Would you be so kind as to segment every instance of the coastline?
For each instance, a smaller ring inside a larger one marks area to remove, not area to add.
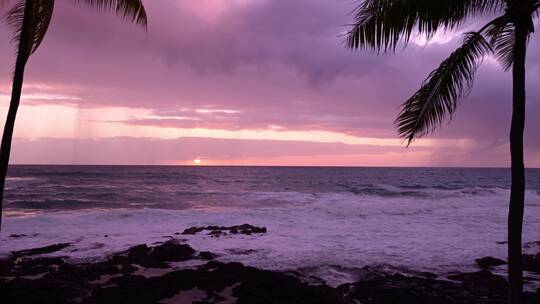
[[[7,258],[0,260],[0,292],[8,303],[161,303],[165,304],[188,303],[385,303],[477,303],[506,303],[507,284],[505,279],[493,272],[493,267],[504,264],[501,260],[486,257],[478,260],[478,271],[454,274],[446,277],[427,272],[419,272],[413,275],[386,271],[368,266],[361,268],[356,275],[356,281],[331,287],[322,279],[295,271],[271,271],[248,266],[234,262],[221,262],[216,254],[209,252],[199,252],[178,238],[150,245],[142,244],[131,247],[127,250],[111,254],[101,261],[75,263],[54,254],[73,247],[68,243],[53,244],[48,246],[13,252]],[[267,232],[265,228],[245,224],[229,227],[218,226],[192,227],[185,229],[182,235],[201,233],[214,236],[217,242],[223,234],[261,235]],[[530,268],[540,275],[540,254],[531,255]],[[540,303],[540,289],[527,293],[528,303]]]

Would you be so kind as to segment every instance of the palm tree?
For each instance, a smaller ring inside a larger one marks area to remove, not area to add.
[[[508,221],[508,275],[510,291],[510,303],[514,304],[522,302],[522,255],[521,240],[524,205],[525,179],[523,153],[523,138],[525,115],[525,61],[529,36],[534,32],[533,20],[540,5],[540,0],[364,0],[355,11],[354,21],[346,38],[347,46],[352,49],[367,49],[380,53],[393,52],[398,45],[407,45],[412,34],[417,32],[431,38],[437,30],[454,30],[466,21],[481,22],[492,16],[498,16],[485,24],[478,31],[466,33],[463,43],[429,75],[415,94],[405,102],[395,122],[400,136],[406,140],[409,146],[415,139],[431,132],[443,122],[446,116],[451,116],[456,112],[457,101],[468,93],[472,85],[477,67],[486,55],[494,55],[507,71],[512,67],[513,77],[513,109],[510,136],[511,168],[512,181]]]
[[[55,0],[19,0],[11,10],[6,15],[7,22],[14,28],[14,40],[17,44],[17,56],[13,79],[12,94],[2,139],[0,150],[0,227],[1,227],[3,195],[10,154],[12,138],[17,111],[19,107],[26,64],[30,56],[37,50],[44,38],[53,15]],[[145,9],[141,0],[71,0],[83,4],[103,10],[107,9],[114,10],[123,17],[146,28],[147,20]],[[0,0],[0,5],[6,4],[9,0]]]

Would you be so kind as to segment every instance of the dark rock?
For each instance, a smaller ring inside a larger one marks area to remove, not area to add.
[[[228,263],[211,262],[196,269],[187,269],[171,272],[159,277],[146,278],[138,276],[127,276],[111,279],[116,286],[101,288],[95,288],[92,292],[90,298],[86,299],[85,303],[156,303],[163,299],[172,297],[186,291],[198,288],[206,293],[206,299],[199,303],[217,303],[226,299],[219,293],[228,287],[235,286],[231,294],[236,298],[236,303],[281,303],[285,304],[292,303],[312,303],[317,304],[328,303],[343,304],[348,303],[337,290],[325,285],[319,286],[311,286],[302,282],[296,278],[282,273],[260,270],[237,263]]]
[[[12,238],[18,238],[27,237],[27,235],[25,234],[12,234],[7,237]]]
[[[417,274],[419,276],[425,278],[431,279],[435,279],[439,276],[437,274],[430,272],[421,272]]]
[[[256,233],[266,233],[267,231],[266,227],[258,227],[247,224],[244,224],[237,227],[232,227],[241,230],[241,233],[247,233],[245,232]]]
[[[523,269],[529,271],[533,272],[540,273],[540,253],[538,253],[533,255],[531,254],[524,254],[523,257]]]
[[[420,303],[427,304],[474,303],[473,301],[469,302],[461,301],[467,298],[467,294],[459,285],[448,282],[422,278],[408,277],[397,274],[390,276],[373,276],[372,279],[352,284],[346,284],[338,287],[347,297],[358,301],[361,303],[383,304],[390,303],[415,304]]]
[[[103,275],[108,275],[129,274],[134,272],[138,269],[134,266],[133,266],[131,261],[128,262],[127,260],[120,258],[113,257],[113,258],[101,262],[75,265],[76,269],[72,271],[79,273],[78,276],[82,276],[89,280],[95,280],[99,279]],[[60,270],[65,271],[65,267]]]
[[[239,283],[233,290],[233,296],[237,297],[237,304],[258,303],[314,303],[333,303],[337,304],[354,303],[345,299],[339,291],[326,285],[313,286],[301,281],[296,277],[277,272],[259,270],[254,268],[236,265],[236,274],[239,279]],[[230,264],[214,272],[218,274],[230,272]]]
[[[529,242],[525,243],[523,247],[526,248],[530,249],[531,248],[538,248],[536,247],[540,248],[540,241],[532,241],[534,242]]]
[[[472,273],[466,273],[454,275],[450,276],[449,279],[462,282],[463,286],[470,290],[480,294],[489,295],[506,295],[508,291],[508,285],[507,280],[503,278],[492,273],[486,270],[481,271]]]
[[[227,232],[231,234],[243,234],[247,235],[256,234],[263,234],[267,232],[267,227],[259,227],[247,224],[241,224],[243,225],[229,226],[231,227],[217,226],[195,227],[191,227],[184,230],[182,234],[187,235],[193,235],[203,231],[209,231],[208,235],[216,237],[222,236],[227,234]]]
[[[48,246],[30,249],[12,252],[11,255],[14,257],[30,256],[35,255],[45,254],[52,253],[58,251],[59,251],[68,247],[72,244],[69,243],[58,243],[60,244],[56,244]]]
[[[494,267],[507,264],[507,262],[503,260],[497,258],[491,257],[488,256],[483,258],[477,259],[476,260],[477,265],[482,269],[487,269],[491,267]]]
[[[256,250],[250,249],[243,250],[241,249],[229,249],[225,250],[232,254],[239,255],[249,255],[257,252]]]
[[[209,235],[213,237],[219,237],[223,235],[225,235],[225,233],[223,231],[219,230],[213,230],[208,233],[208,235]]]
[[[115,283],[115,286],[103,288],[97,288],[92,291],[90,299],[87,300],[86,303],[147,303],[157,303],[163,299],[169,298],[177,294],[182,290],[186,291],[194,288],[196,279],[195,270],[181,270],[158,277],[147,278],[140,276],[126,276],[110,280]]]
[[[200,252],[198,256],[200,259],[207,260],[214,260],[217,256],[211,252],[205,251],[204,252]]]
[[[182,234],[187,235],[193,235],[202,231],[206,229],[203,227],[192,227],[185,229],[182,233]]]
[[[127,252],[127,256],[130,258],[138,259],[139,258],[146,258],[148,257],[150,252],[150,248],[145,244],[141,244],[141,245],[134,246],[128,249]]]
[[[42,274],[48,272],[53,271],[57,268],[65,263],[63,259],[59,257],[52,258],[48,257],[41,258],[33,258],[35,259],[25,258],[11,259],[5,260],[0,263],[1,268],[0,273],[1,276],[28,276]]]
[[[506,280],[488,273],[481,272],[479,273],[457,275],[454,279],[459,279],[463,282],[457,283],[427,278],[411,277],[399,274],[389,275],[383,275],[376,273],[368,279],[352,284],[345,284],[338,287],[339,290],[349,298],[364,303],[380,304],[393,303],[414,304],[418,303],[431,304],[502,304],[507,302],[507,295]],[[487,279],[487,283],[482,281]],[[502,288],[499,290],[494,290],[497,288]]]
[[[114,264],[124,267],[130,267],[131,264],[136,264],[148,268],[168,268],[169,266],[164,260],[156,259],[156,257],[151,255],[152,249],[148,247],[144,244],[132,247],[122,254],[113,256],[111,259]]]
[[[173,270],[163,275],[149,278],[134,274],[137,269],[133,264],[169,267],[166,262],[197,258],[208,259],[216,257],[211,252],[200,252],[197,256],[191,246],[171,241],[152,248],[145,245],[134,246],[123,252],[112,255],[107,260],[95,263],[69,264],[61,258],[47,258],[13,257],[0,261],[0,292],[2,303],[85,303],[89,304],[104,303],[156,303],[196,288],[204,292],[205,296],[199,303],[221,303],[228,300],[223,292],[226,288],[231,288],[235,303],[276,304],[302,303],[327,304],[350,304],[354,303],[385,304],[391,303],[410,304],[506,304],[508,290],[506,280],[485,270],[479,272],[458,274],[450,277],[452,281],[435,279],[436,274],[420,273],[410,276],[384,273],[376,268],[364,267],[359,273],[360,281],[333,288],[320,281],[314,286],[299,278],[299,273],[285,273],[258,269],[237,263],[225,263],[211,261],[194,269]],[[540,297],[538,293],[525,293],[525,303],[540,303]],[[22,276],[39,274],[33,280]],[[243,228],[237,225],[237,231],[241,232]],[[113,276],[107,279],[104,275]]]
[[[168,241],[168,242],[153,248],[150,253],[150,257],[162,262],[179,261],[189,260],[189,259],[193,258],[193,255],[196,251],[187,244],[179,244],[174,241]]]
[[[89,287],[77,283],[54,278],[33,280],[27,279],[17,278],[4,284],[0,285],[0,293],[2,296],[2,302],[5,303],[30,304],[41,303],[45,304],[64,303],[75,303],[77,298],[81,298],[85,297]]]
[[[10,258],[8,259],[1,259],[0,262],[0,277],[5,276],[9,276],[12,272],[14,267],[15,259]]]

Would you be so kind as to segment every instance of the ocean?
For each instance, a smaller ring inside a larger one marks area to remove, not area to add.
[[[320,277],[334,285],[353,280],[358,269],[368,266],[403,272],[428,271],[443,275],[459,271],[475,271],[475,259],[486,256],[506,258],[507,209],[511,175],[508,169],[420,168],[226,167],[125,166],[11,166],[7,178],[0,254],[67,241],[73,246],[54,254],[77,260],[101,259],[110,253],[141,243],[153,244],[177,237],[197,250],[216,252],[222,261],[236,261],[256,267],[275,270],[293,270]],[[540,236],[540,169],[529,169],[526,173],[528,179],[524,228],[524,252],[539,252]],[[268,231],[265,235],[233,235],[215,238],[205,234],[183,235],[178,233],[191,226],[213,225],[228,226],[244,223],[267,227]]]

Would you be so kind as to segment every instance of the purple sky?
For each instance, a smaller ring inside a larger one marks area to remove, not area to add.
[[[507,141],[511,107],[511,78],[490,57],[485,60],[471,95],[462,102],[452,123],[407,149],[397,137],[392,123],[402,102],[415,92],[423,80],[461,41],[460,33],[442,33],[428,44],[415,37],[406,50],[384,56],[346,50],[341,42],[356,1],[345,0],[145,0],[149,19],[148,32],[121,20],[111,13],[98,12],[65,0],[58,1],[52,24],[44,43],[28,64],[22,107],[18,118],[12,159],[14,163],[125,164],[191,164],[198,158],[205,164],[424,166],[506,166],[509,162]],[[540,167],[540,139],[535,133],[540,127],[537,117],[540,113],[539,93],[540,51],[538,39],[532,38],[527,62],[528,82],[528,117],[526,135],[526,160],[528,166]],[[14,47],[9,44],[10,30],[3,24],[0,36],[0,99],[4,116],[9,98],[11,70],[14,62]],[[476,24],[467,24],[461,31],[474,28]]]

